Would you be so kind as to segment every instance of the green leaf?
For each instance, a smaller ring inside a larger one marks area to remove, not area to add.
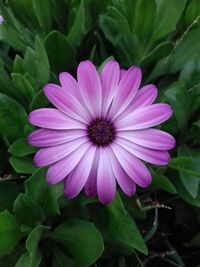
[[[27,139],[25,138],[21,138],[23,139],[19,139],[14,142],[10,147],[8,151],[11,154],[16,157],[23,157],[31,154],[37,151],[37,148],[36,148],[32,146],[27,143]]]
[[[16,183],[12,182],[1,181],[0,184],[0,211],[5,210],[5,209],[12,210],[13,204],[19,193],[19,189]],[[9,191],[9,195],[8,193]]]
[[[200,47],[200,41],[199,43],[200,35],[200,29],[198,28],[187,33],[181,41],[175,50],[174,54],[170,57],[170,70],[172,73],[176,72],[184,67],[184,66],[191,58],[195,57],[199,53]]]
[[[41,261],[41,254],[39,253],[35,254],[34,257],[30,257],[29,253],[28,252],[24,252],[19,259],[16,264],[15,267],[39,267],[39,265]]]
[[[165,191],[172,194],[176,194],[177,192],[175,188],[171,182],[168,178],[169,177],[167,177],[163,175],[154,173],[153,175],[152,186],[156,187]]]
[[[181,171],[179,172],[181,180],[185,188],[192,197],[195,198],[197,197],[199,188],[200,180],[200,178],[199,180],[200,174],[200,155],[198,156],[192,155],[192,154],[189,149],[185,146],[183,147],[179,147],[178,150],[178,156],[187,156],[191,158],[192,160],[192,162],[188,164],[184,164],[186,165],[183,167],[196,172],[199,172],[199,176],[197,177],[188,173],[183,172]]]
[[[198,177],[200,177],[200,172],[193,169],[191,169],[191,165],[192,167],[194,163],[194,160],[190,157],[180,157],[176,158],[172,158],[167,166],[175,170],[177,170],[184,173],[188,175],[192,175]]]
[[[58,201],[59,197],[63,195],[63,186],[62,182],[58,184],[51,186],[47,184],[45,179],[46,175],[46,168],[41,168],[36,170],[33,174],[25,183],[25,193],[31,198],[39,203],[43,210],[46,216],[52,216],[50,215],[60,214],[59,206]]]
[[[11,156],[9,160],[9,161],[11,165],[17,173],[19,173],[32,174],[36,169],[37,171],[37,166],[36,168],[33,164],[33,160],[31,158],[27,157],[19,158],[12,156]]]
[[[16,200],[13,207],[13,211],[17,220],[20,224],[30,226],[34,226],[41,222],[44,218],[43,212],[41,207],[40,206],[36,201],[32,199],[27,195],[21,193]]]
[[[199,0],[191,0],[188,6],[187,7],[185,17],[186,21],[188,25],[192,24],[199,16],[200,12],[200,4]]]
[[[22,130],[27,122],[27,116],[26,112],[22,106],[16,101],[9,97],[5,95],[0,93],[0,133],[11,141],[11,142],[16,140],[23,136],[23,130]]]
[[[12,79],[16,87],[19,91],[28,101],[29,102],[31,102],[33,97],[34,97],[34,89],[30,83],[26,78],[26,77],[20,74],[16,73],[12,73],[12,75],[11,73]]]
[[[175,30],[177,22],[178,22],[184,10],[185,4],[186,4],[186,0],[172,0],[168,1],[164,0],[161,0],[157,1],[157,10],[155,20],[155,24],[154,31],[152,39],[157,40],[164,37],[165,36]]]
[[[180,129],[184,130],[187,124],[188,118],[189,118],[190,108],[190,98],[185,86],[181,81],[179,81],[174,83],[173,83],[164,93],[167,99],[172,106],[173,107],[174,115],[178,124]]]
[[[117,196],[115,200],[104,208],[107,210],[107,217],[106,215],[108,226],[108,232],[113,240],[119,242],[124,245],[133,250],[135,249],[141,252],[146,255],[147,255],[148,251],[147,247],[136,225],[134,220],[126,211],[121,200],[119,195],[117,193]]]
[[[33,0],[33,7],[35,11],[35,13],[39,22],[40,26],[47,31],[49,31],[51,29],[53,21],[52,16],[52,6],[51,1],[47,0]]]
[[[54,250],[53,259],[53,267],[74,267],[76,266],[74,261],[68,256],[61,252],[60,250],[56,249]]]
[[[47,36],[45,40],[45,47],[49,60],[51,66],[53,71],[57,72],[56,73],[68,70],[73,66],[75,59],[75,52],[74,50],[67,39],[64,35],[57,31],[51,31]]]
[[[30,105],[30,109],[32,110],[40,108],[42,108],[46,107],[49,103],[48,99],[47,98],[44,94],[44,93],[43,89],[39,91],[35,96],[32,101]]]
[[[162,58],[166,57],[170,52],[173,48],[173,43],[171,42],[164,42],[159,44],[151,51],[147,54],[145,56],[142,60],[142,66],[145,66],[153,63],[157,61]]]
[[[88,222],[80,220],[68,220],[68,221],[58,226],[53,233],[52,236],[53,239],[62,243],[69,251],[75,260],[77,264],[77,266],[84,267],[90,266],[93,263],[100,257],[103,251],[104,247],[102,237],[100,233],[93,223]]]
[[[87,32],[86,25],[86,20],[87,16],[85,11],[84,2],[83,0],[80,1],[80,5],[78,9],[79,10],[75,10],[76,14],[75,15],[75,19],[72,26],[71,27],[69,32],[67,36],[67,40],[68,40],[70,45],[73,47],[75,46],[79,46],[83,37]]]
[[[0,257],[7,254],[11,253],[19,241],[21,239],[22,235],[20,231],[19,227],[13,215],[7,211],[5,211],[0,213]]]

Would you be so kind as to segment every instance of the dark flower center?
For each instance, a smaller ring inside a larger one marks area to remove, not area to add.
[[[114,140],[115,136],[115,129],[112,123],[111,122],[100,119],[96,119],[98,120],[94,120],[88,127],[88,135],[93,144],[94,144],[97,146],[106,146],[111,143]]]

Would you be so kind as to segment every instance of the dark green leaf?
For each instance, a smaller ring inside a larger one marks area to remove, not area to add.
[[[52,238],[62,243],[69,251],[71,253],[77,264],[77,266],[84,267],[90,266],[93,263],[100,257],[103,251],[104,247],[102,237],[100,233],[93,223],[88,222],[79,220],[70,220],[58,226],[52,234]]]
[[[19,241],[22,236],[18,225],[13,215],[7,211],[5,211],[0,213],[0,257],[7,254],[11,253]]]
[[[12,156],[11,156],[9,160],[9,161],[11,165],[15,170],[18,173],[32,174],[36,169],[37,171],[37,166],[36,168],[33,164],[33,160],[31,158],[27,157],[19,158]]]
[[[1,94],[0,95],[0,131],[2,135],[9,139],[11,142],[16,140],[23,136],[23,130],[22,130],[27,122],[27,116],[26,112],[22,106],[17,102],[11,98],[5,95]]]
[[[21,138],[23,139],[19,139],[14,142],[10,147],[8,151],[11,154],[16,157],[23,157],[33,153],[36,152],[37,149],[36,148],[32,146],[27,143],[27,139],[25,138]]]
[[[52,8],[51,1],[47,0],[33,0],[33,7],[35,11],[35,13],[39,22],[40,26],[47,31],[49,31],[51,29],[53,20],[52,19]]]
[[[12,182],[1,181],[0,184],[0,211],[5,210],[5,209],[12,210],[13,204],[19,193],[19,189],[16,183]],[[9,191],[9,195],[8,193]]]
[[[172,194],[176,194],[177,193],[176,190],[171,182],[166,176],[162,175],[161,175],[154,173],[153,176],[152,185],[167,192]]]
[[[56,249],[54,250],[53,259],[53,267],[74,267],[76,266],[74,261],[68,256],[61,252],[60,250]]]
[[[13,210],[15,214],[15,216],[17,220],[20,224],[30,226],[34,226],[41,222],[44,218],[42,209],[36,201],[32,199],[27,195],[21,193],[16,200],[14,204]]]
[[[66,37],[59,32],[57,31],[51,31],[47,36],[45,40],[45,46],[48,57],[53,71],[57,72],[56,73],[68,70],[73,66],[75,58],[75,52]]]
[[[58,214],[60,214],[59,208],[58,199],[63,193],[63,186],[62,182],[56,185],[51,186],[47,184],[45,179],[46,173],[46,168],[41,168],[36,170],[33,174],[25,183],[25,193],[30,197],[39,203],[43,210],[47,217],[48,216]],[[51,205],[48,204],[51,203]]]

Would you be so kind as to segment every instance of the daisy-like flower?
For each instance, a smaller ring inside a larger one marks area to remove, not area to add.
[[[2,15],[0,15],[0,25],[4,23],[4,19]]]
[[[75,198],[84,187],[86,196],[93,197],[98,196],[103,205],[109,203],[114,199],[116,191],[116,184],[118,184],[124,193],[130,196],[135,193],[136,185],[146,188],[150,185],[152,178],[150,173],[143,161],[157,165],[166,165],[171,157],[167,151],[175,146],[175,140],[171,135],[163,131],[151,128],[169,119],[172,114],[172,108],[167,104],[152,104],[157,96],[157,89],[152,83],[139,89],[142,76],[140,68],[133,66],[126,71],[120,69],[119,64],[112,59],[105,64],[100,75],[93,64],[89,61],[84,61],[79,64],[77,72],[77,81],[68,73],[64,72],[59,75],[60,85],[48,84],[44,87],[44,93],[55,108],[41,108],[30,113],[29,118],[30,123],[41,128],[30,134],[28,138],[29,144],[42,148],[35,155],[34,160],[36,167],[49,166],[46,179],[49,184],[55,184],[64,179],[64,194],[69,198]]]

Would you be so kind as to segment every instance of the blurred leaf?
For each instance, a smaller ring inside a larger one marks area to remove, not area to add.
[[[0,212],[0,257],[7,254],[11,253],[19,241],[21,239],[22,235],[20,231],[19,227],[13,215],[7,211],[2,211],[4,212]]]
[[[33,99],[30,105],[30,109],[32,110],[40,108],[42,108],[46,107],[49,103],[49,102],[47,98],[44,94],[43,88],[42,90],[37,93]]]
[[[52,6],[51,1],[47,0],[33,0],[33,7],[39,23],[41,27],[47,31],[49,31],[51,29],[53,20],[52,19]]]
[[[58,199],[63,193],[63,186],[62,182],[58,184],[51,186],[47,184],[45,179],[46,173],[46,168],[41,168],[36,170],[33,174],[25,183],[25,193],[31,198],[39,203],[43,210],[46,216],[52,216],[50,215],[60,214]]]
[[[53,267],[74,267],[76,266],[74,261],[68,256],[61,252],[60,250],[56,249],[54,250],[53,259]]]
[[[134,32],[138,37],[140,41],[142,46],[144,47],[148,46],[151,38],[152,38],[152,34],[154,27],[154,22],[156,14],[156,5],[155,0],[139,0],[141,1],[137,1],[135,11],[135,18],[133,26],[134,26]]]
[[[176,194],[177,193],[176,190],[171,182],[168,178],[169,177],[167,177],[163,175],[154,173],[153,176],[152,185],[167,192],[172,194]]]
[[[9,161],[11,165],[17,173],[19,173],[32,174],[36,169],[37,171],[37,167],[34,166],[33,163],[32,159],[28,157],[16,158],[18,157],[11,156],[9,160]]]
[[[199,178],[197,177],[188,173],[182,172],[180,170],[180,177],[183,184],[190,195],[194,198],[196,198],[198,193],[200,181],[200,178],[199,180],[200,175],[200,155],[198,156],[192,155],[192,154],[186,146],[182,147],[179,147],[178,150],[178,155],[181,156],[187,156],[191,158],[192,160],[193,161],[189,164],[186,164],[185,167],[186,168],[193,171],[198,172],[199,172]]]
[[[86,14],[84,5],[86,1],[81,0],[80,3],[79,7],[76,11],[75,9],[75,19],[73,23],[67,36],[67,39],[72,47],[77,46],[79,46],[84,35],[86,34],[87,30],[86,24],[86,20],[88,17]]]
[[[185,129],[189,117],[190,109],[190,98],[185,86],[181,81],[179,81],[174,83],[165,91],[165,95],[167,99],[172,106],[173,108],[174,115],[176,119],[180,129]]]
[[[113,202],[105,207],[107,214],[108,232],[113,240],[117,241],[132,249],[135,249],[141,252],[146,255],[147,255],[148,252],[147,247],[132,217],[126,212],[122,202],[118,193],[117,196]]]
[[[197,171],[192,168],[191,166],[193,166],[194,162],[194,160],[190,157],[179,157],[177,158],[172,158],[170,161],[168,166],[173,169],[177,170],[184,173],[188,175],[197,176],[195,177],[200,177],[200,172]]]
[[[186,2],[186,0],[172,0],[168,1],[164,0],[155,1],[157,2],[157,10],[155,20],[155,24],[154,31],[152,39],[155,40],[159,39],[165,36],[175,30],[176,26],[176,25],[182,14],[183,13]]]
[[[170,71],[173,73],[183,68],[184,65],[193,57],[198,55],[200,48],[200,41],[199,43],[200,35],[200,29],[196,29],[187,33],[179,43],[176,48],[173,55],[170,58]]]
[[[36,201],[32,199],[27,195],[21,193],[16,200],[13,207],[13,211],[15,214],[16,220],[22,225],[32,226],[36,226],[39,223],[44,219],[44,217],[42,209]]]
[[[52,70],[56,72],[57,73],[68,70],[73,66],[75,59],[75,51],[70,44],[68,40],[64,35],[57,31],[51,31],[47,36],[45,40],[45,47],[49,60]]]
[[[12,182],[0,181],[0,211],[7,209],[11,211],[13,206],[13,204],[19,193],[19,189],[16,183]],[[8,193],[9,191],[9,195]]]
[[[185,18],[188,25],[192,24],[200,15],[200,4],[199,0],[191,0],[188,5],[186,11]]]
[[[23,139],[19,139],[14,142],[10,147],[8,151],[11,154],[16,157],[23,157],[33,153],[38,150],[36,148],[32,146],[27,143],[27,139],[25,138],[21,138]]]
[[[27,120],[27,116],[26,112],[22,106],[17,102],[11,98],[5,95],[1,94],[0,95],[0,130],[1,134],[7,138],[12,142],[21,137],[23,137],[23,132],[22,130]]]
[[[96,261],[101,255],[103,251],[104,247],[102,237],[100,233],[93,223],[88,222],[80,220],[68,220],[68,221],[58,226],[54,231],[52,235],[53,239],[62,243],[70,252],[75,260],[76,260],[77,266],[86,267],[90,265]]]
[[[12,75],[11,73],[12,79],[16,87],[19,91],[28,101],[28,102],[32,102],[31,101],[34,96],[34,89],[30,83],[26,78],[26,77],[20,74],[16,73],[12,73]]]

